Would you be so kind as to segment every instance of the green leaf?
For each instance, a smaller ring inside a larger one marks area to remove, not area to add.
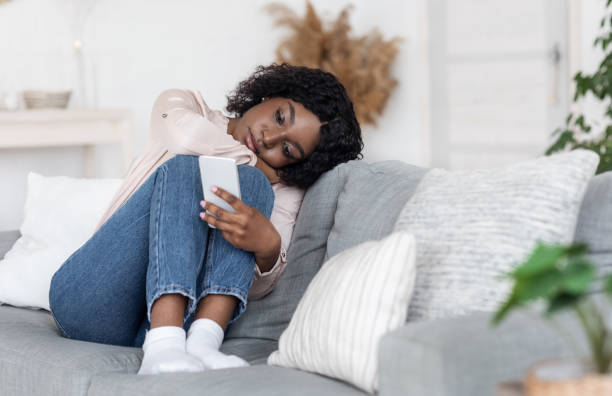
[[[585,294],[589,289],[592,282],[595,278],[595,268],[588,260],[582,257],[570,259],[566,268],[562,273],[563,279],[561,288],[565,291],[577,295]]]
[[[582,131],[586,133],[590,132],[591,128],[590,126],[585,123],[586,122],[585,119],[584,115],[580,115],[577,119],[576,117],[575,123]]]
[[[546,313],[550,315],[564,309],[572,307],[575,304],[583,297],[579,296],[568,293],[560,293],[554,297],[549,301]]]
[[[499,325],[499,324],[507,315],[510,311],[518,306],[515,301],[511,296],[498,310],[493,317],[492,320],[491,324],[495,326]]]
[[[539,242],[533,250],[526,261],[508,274],[514,282],[511,293],[492,318],[492,325],[500,323],[512,310],[525,305],[533,301],[542,299],[546,301],[548,315],[576,303],[587,294],[590,287],[595,278],[595,266],[584,256],[588,251],[588,245],[578,243],[563,245],[552,245]],[[612,296],[612,275],[610,281],[610,293]]]
[[[525,279],[537,275],[555,268],[558,259],[562,257],[565,252],[565,248],[559,245],[547,245],[539,242],[538,244],[527,261],[512,272],[512,276],[517,279]]]
[[[610,275],[606,277],[604,284],[604,290],[611,298],[612,296],[612,275]]]
[[[546,298],[552,296],[562,288],[564,280],[563,274],[554,268],[552,271],[546,272],[530,278],[522,279],[517,281],[515,291],[515,299],[520,304],[541,298]]]
[[[588,245],[584,243],[572,243],[572,244],[564,246],[567,255],[572,256],[583,255],[587,253],[588,253]]]

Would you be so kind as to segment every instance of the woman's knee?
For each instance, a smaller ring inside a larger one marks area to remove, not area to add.
[[[167,169],[172,170],[182,170],[187,169],[191,170],[195,167],[199,170],[198,160],[198,156],[177,154],[173,157],[165,162],[161,165]]]
[[[256,186],[261,189],[268,193],[273,197],[273,191],[270,183],[268,179],[262,171],[257,168],[253,166],[245,165],[239,165],[238,170],[240,181],[244,180],[252,185]]]
[[[187,194],[194,192],[200,196],[202,193],[202,188],[199,165],[197,156],[187,155],[176,155],[162,164],[157,170],[159,180],[156,180],[156,184],[160,182],[172,186],[170,189],[181,194]]]
[[[263,172],[253,166],[243,165],[239,165],[238,169],[242,199],[247,205],[256,207],[268,217],[271,215],[274,201],[274,192],[268,179]]]

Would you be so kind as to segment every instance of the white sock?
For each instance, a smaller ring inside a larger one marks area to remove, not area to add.
[[[175,326],[162,326],[149,330],[146,334],[143,346],[144,355],[138,375],[143,375],[173,372],[196,372],[205,370],[204,365],[196,358],[186,353],[185,347],[186,337],[184,328]]]
[[[199,359],[207,369],[216,369],[232,367],[240,367],[249,366],[248,362],[237,356],[233,355],[226,355],[218,350],[221,345],[224,337],[224,332],[221,326],[213,320],[206,318],[194,320],[189,329],[186,344],[186,351]]]

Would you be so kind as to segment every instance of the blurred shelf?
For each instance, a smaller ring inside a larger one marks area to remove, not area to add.
[[[126,171],[131,161],[132,115],[129,110],[121,109],[102,109],[98,110],[80,109],[46,109],[44,110],[5,111],[0,111],[0,149],[38,148],[45,147],[74,146],[83,146],[85,150],[85,176],[90,177],[95,177],[95,159],[93,147],[100,144],[117,144],[121,145],[125,167]]]

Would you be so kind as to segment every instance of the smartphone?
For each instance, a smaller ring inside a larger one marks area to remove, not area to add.
[[[229,158],[210,156],[199,156],[199,164],[204,197],[205,201],[210,202],[234,214],[235,210],[224,200],[210,191],[212,184],[222,188],[238,198],[241,199],[238,171],[235,160]],[[215,216],[207,211],[207,215]],[[210,225],[211,228],[216,228]]]

